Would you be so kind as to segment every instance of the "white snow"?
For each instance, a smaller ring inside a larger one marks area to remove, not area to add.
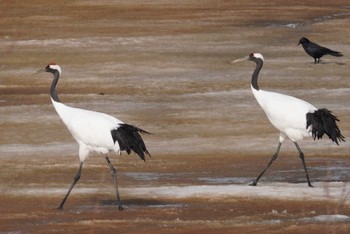
[[[237,198],[246,198],[255,199],[263,198],[283,200],[320,200],[335,201],[349,203],[350,189],[350,183],[340,182],[318,182],[313,184],[313,188],[308,187],[306,183],[297,184],[285,183],[261,183],[257,186],[241,185],[234,184],[228,185],[205,185],[183,186],[168,186],[150,187],[128,188],[120,188],[120,192],[125,196],[136,198],[171,199],[188,199],[193,198],[214,199]],[[66,192],[66,188],[0,188],[5,193],[15,195],[46,196],[51,195],[58,196]],[[93,188],[89,188],[75,188],[73,192],[79,194],[89,193],[108,194],[114,191],[112,187],[97,187]]]
[[[345,197],[350,196],[350,183],[338,182],[332,182],[328,183],[324,182],[313,183],[313,188],[308,187],[305,183],[300,184],[280,183],[261,183],[257,186],[241,185],[207,185],[185,186],[170,186],[154,187],[132,188],[127,188],[123,191],[131,196],[144,197],[172,199],[199,198],[226,198],[235,197],[258,198],[263,198],[293,200],[302,200],[306,199],[311,200],[345,200]]]
[[[325,222],[345,222],[350,221],[350,216],[338,214],[333,214],[335,215],[321,215],[315,216],[311,218],[306,218],[306,221]]]

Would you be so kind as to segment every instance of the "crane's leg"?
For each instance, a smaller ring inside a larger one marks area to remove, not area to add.
[[[308,185],[309,187],[313,187],[310,181],[306,165],[304,157],[304,154],[299,146],[297,142],[294,142],[295,145],[299,153],[299,156],[303,164],[304,169],[306,174],[307,182],[308,180]]]
[[[83,164],[82,160],[79,165],[79,168],[77,173],[74,177],[73,183],[71,185],[66,195],[61,203],[58,208],[58,209],[62,210],[65,203],[71,191],[80,178]]]
[[[256,186],[259,180],[266,171],[277,158],[281,147],[281,144],[283,143],[279,142],[276,152],[274,153],[271,159],[267,165],[264,169],[259,175],[250,185],[252,186]]]
[[[106,159],[111,171],[111,174],[113,178],[115,186],[117,199],[118,204],[118,208],[119,210],[123,210],[123,208],[121,202],[118,188],[117,177],[117,172],[115,168],[113,166],[108,157],[107,155],[106,158]]]

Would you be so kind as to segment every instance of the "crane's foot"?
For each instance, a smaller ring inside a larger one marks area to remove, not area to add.
[[[123,210],[124,209],[120,203],[118,206],[118,210]]]
[[[310,183],[308,183],[309,188],[310,187],[315,187]]]
[[[257,185],[257,181],[256,180],[254,181],[248,185],[252,186],[256,186]]]

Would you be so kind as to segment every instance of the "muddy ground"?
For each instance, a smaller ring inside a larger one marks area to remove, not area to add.
[[[321,108],[326,106],[340,119],[339,126],[347,140],[350,135],[349,74],[350,4],[346,1],[295,1],[288,3],[277,1],[107,1],[47,1],[2,2],[0,16],[0,133],[0,191],[0,233],[184,233],[350,233],[350,191],[350,145],[348,141],[337,146],[327,139],[316,141],[308,138],[299,144],[304,151],[313,187],[308,189],[302,167],[293,144],[288,140],[282,147],[280,157],[262,179],[258,187],[250,187],[249,183],[256,177],[269,160],[278,143],[278,132],[270,124],[251,93],[249,83],[254,64],[250,63],[231,64],[232,60],[248,55],[251,51],[263,53],[265,61],[260,80],[261,88],[281,92],[304,99]],[[82,177],[62,211],[56,209],[64,195],[78,167],[77,145],[53,109],[49,98],[50,74],[33,75],[36,71],[54,61],[62,67],[63,74],[59,84],[59,98],[68,105],[107,113],[153,133],[143,136],[152,157],[143,162],[134,155],[110,156],[117,169],[121,195],[125,210],[119,212],[116,207],[114,189],[108,167],[103,157],[94,154],[85,162]],[[302,36],[344,53],[344,57],[325,56],[320,64],[314,65],[312,60],[297,43]]]

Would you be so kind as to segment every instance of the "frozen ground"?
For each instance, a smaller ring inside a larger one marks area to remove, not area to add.
[[[347,204],[349,203],[350,187],[349,183],[339,182],[318,182],[313,184],[314,188],[310,188],[305,184],[275,183],[261,183],[257,187],[245,185],[207,185],[185,186],[167,186],[128,188],[120,189],[121,193],[136,198],[143,198],[172,200],[183,199],[206,199],[245,198],[256,199],[293,200],[301,200],[332,201]],[[17,189],[5,189],[5,195],[24,196],[50,196],[60,194],[65,194],[66,188],[42,188],[38,189],[34,188]],[[101,187],[95,188],[78,188],[73,191],[77,194],[105,194],[111,190]]]
[[[347,1],[318,1],[317,6],[311,1],[284,3],[277,1],[142,1],[48,1],[5,2],[2,6],[0,25],[0,50],[2,54],[0,66],[0,200],[1,204],[0,233],[94,232],[149,233],[349,233],[350,148],[349,61],[349,26],[350,6]],[[105,160],[93,154],[85,164],[82,177],[67,203],[66,209],[61,213],[55,210],[76,172],[78,164],[77,145],[67,131],[51,105],[48,93],[51,78],[50,74],[32,75],[53,60],[63,67],[63,76],[59,84],[59,98],[68,105],[104,112],[154,133],[144,138],[152,157],[145,163],[133,156],[111,157],[118,170],[121,195],[126,209],[120,212],[115,209],[113,186]],[[257,187],[248,186],[266,164],[277,146],[278,133],[270,124],[251,94],[249,83],[254,65],[250,63],[230,64],[232,60],[247,55],[253,51],[264,53],[266,61],[261,75],[260,86],[265,89],[278,91],[305,99],[318,107],[328,107],[340,120],[339,125],[347,141],[338,146],[326,139],[318,141],[307,139],[300,144],[306,156],[306,161],[314,188],[307,188],[301,163],[291,141],[282,146],[280,157],[262,179]],[[341,58],[326,56],[318,66],[296,44],[302,35],[344,54]]]

